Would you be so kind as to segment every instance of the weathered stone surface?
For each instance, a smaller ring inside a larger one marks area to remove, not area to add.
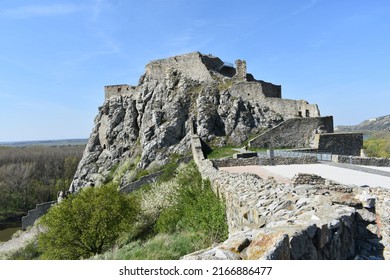
[[[312,118],[305,118],[299,117],[286,120],[278,125],[248,142],[250,147],[266,148],[270,147],[277,148],[283,148],[287,147],[292,148],[307,148],[315,146],[315,133],[322,133],[326,132],[333,133],[333,117],[330,116],[326,117],[320,117],[316,115],[312,116]]]
[[[240,145],[250,136],[258,133],[296,115],[302,106],[311,110],[313,115],[320,115],[316,105],[310,105],[306,101],[285,100],[281,99],[280,86],[256,80],[251,75],[244,79],[245,66],[238,60],[240,70],[230,72],[220,68],[225,64],[218,58],[196,52],[160,60],[153,61],[146,66],[146,70],[137,86],[121,85],[104,87],[106,98],[95,119],[95,124],[85,151],[74,178],[70,190],[76,191],[85,186],[101,184],[109,176],[111,168],[123,164],[127,159],[141,157],[136,167],[145,168],[152,164],[160,165],[167,163],[171,154],[187,154],[190,150],[190,128],[194,123],[196,132],[203,140],[216,145],[223,145],[227,144]]]
[[[368,193],[367,191],[363,191],[361,194],[357,195],[357,197],[356,198],[362,202],[363,207],[368,208],[374,208],[375,206],[375,201],[376,201],[375,197],[369,194]]]
[[[243,166],[254,165],[270,165],[271,163],[269,158],[260,158],[256,156],[248,158],[226,158],[214,160],[212,161],[216,167],[221,167]],[[305,164],[318,163],[318,158],[311,156],[306,156],[304,157],[277,157],[273,158],[272,163],[274,165],[279,165],[300,164]]]
[[[265,180],[249,174],[233,174],[218,170],[212,162],[195,153],[194,158],[203,177],[211,180],[213,189],[226,202],[230,238],[213,249],[227,250],[233,252],[242,259],[355,259],[385,259],[389,257],[389,228],[390,191],[383,188],[369,188],[341,185],[325,180],[319,176],[308,174],[301,174],[296,176],[294,184],[284,184]],[[201,252],[195,256],[199,259],[207,259],[211,256]],[[373,197],[377,201],[374,205],[370,202]],[[375,208],[363,208],[364,204]],[[201,153],[201,149],[194,152]],[[195,134],[192,139],[196,139]]]

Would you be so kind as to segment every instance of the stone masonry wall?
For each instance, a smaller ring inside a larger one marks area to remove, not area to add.
[[[382,244],[379,238],[368,238],[376,228],[371,213],[375,213],[375,207],[372,203],[375,198],[374,194],[367,194],[364,188],[345,186],[317,178],[313,178],[309,175],[302,175],[294,180],[295,184],[284,184],[278,183],[273,180],[264,180],[255,175],[247,174],[233,174],[218,170],[211,160],[205,160],[201,150],[193,148],[194,158],[204,179],[210,179],[215,193],[225,201],[227,212],[227,220],[229,228],[229,239],[213,248],[188,255],[183,259],[353,259],[373,259],[387,257],[387,247]],[[382,224],[388,223],[386,208],[381,208],[378,212],[378,220]],[[388,204],[388,193],[386,193],[380,203]],[[191,144],[196,145],[200,139],[193,135]],[[388,231],[383,225],[378,227],[384,232]],[[387,233],[383,233],[383,242],[387,242],[385,238]]]
[[[156,182],[159,177],[164,173],[164,170],[162,170],[142,177],[138,180],[127,185],[121,188],[120,187],[120,192],[127,193],[129,193],[136,190],[140,187],[144,185],[149,184]]]
[[[276,148],[307,148],[312,146],[314,142],[315,134],[321,131],[333,132],[333,117],[329,116],[330,117],[301,118],[288,119],[277,126],[269,130],[248,142],[250,147],[265,148],[271,147]]]
[[[252,158],[240,158],[236,159],[232,158],[228,158],[215,160],[212,160],[214,166],[219,167],[247,166],[252,165],[279,165],[302,164],[311,164],[318,163],[317,157],[311,156],[307,156],[303,157],[274,157],[272,161],[268,158],[250,157]]]
[[[384,258],[389,261],[390,257],[390,219],[389,215],[390,211],[390,190],[382,188],[375,187],[377,188],[370,188],[370,194],[377,199],[375,200],[376,218],[376,222],[377,228],[373,226],[373,233],[382,238],[382,244],[385,246],[384,251]]]
[[[56,203],[56,201],[49,201],[51,202],[40,203],[42,204],[37,204],[35,209],[31,210],[29,210],[27,215],[23,217],[22,218],[22,230],[24,230],[28,227],[33,225],[35,221],[46,213],[50,207]]]
[[[127,84],[123,84],[121,85],[115,85],[105,86],[104,88],[105,94],[105,98],[106,100],[109,99],[114,96],[126,96],[137,93],[136,87],[135,86],[131,86]]]
[[[306,117],[306,110],[308,111],[309,117],[320,117],[320,112],[318,106],[315,104],[310,104],[306,101],[302,100],[294,100],[275,98],[266,98],[263,102],[264,105],[269,107],[277,113],[281,114],[287,118],[296,118],[300,117],[299,114],[301,111],[302,117]]]
[[[363,146],[363,133],[324,133],[316,135],[317,139],[315,145],[319,151],[325,151],[329,152],[333,154],[342,155],[350,155],[359,156],[361,150]]]
[[[368,157],[348,156],[336,155],[334,156],[333,156],[332,160],[339,163],[351,163],[355,165],[380,166],[387,167],[389,167],[390,165],[390,159],[388,158],[382,158]]]
[[[198,52],[194,52],[188,54],[177,56],[172,57],[165,59],[156,60],[149,63],[146,67],[146,75],[156,80],[162,80],[166,77],[167,73],[170,69],[174,69],[179,72],[185,77],[188,77],[194,80],[201,81],[211,81],[212,78],[206,66],[202,60],[202,55]]]

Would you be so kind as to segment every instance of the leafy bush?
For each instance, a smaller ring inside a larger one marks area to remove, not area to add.
[[[211,188],[210,180],[202,180],[199,172],[194,163],[186,168],[183,168],[179,171],[176,179],[178,186],[175,204],[162,210],[156,224],[156,228],[157,232],[168,233],[172,233],[179,230],[192,232],[197,234],[200,239],[212,243],[222,241],[227,237],[228,231],[224,204],[214,193]]]
[[[91,187],[83,189],[80,193],[71,196],[56,206],[52,207],[39,223],[47,230],[39,236],[39,247],[43,254],[42,257],[48,259],[72,259],[87,258],[95,254],[99,254],[112,247],[117,239],[123,231],[128,230],[135,220],[137,209],[137,204],[121,193],[117,192],[117,186],[112,184],[94,188]]]

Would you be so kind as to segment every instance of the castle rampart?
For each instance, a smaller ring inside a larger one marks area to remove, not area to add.
[[[183,259],[286,259],[368,259],[389,258],[389,224],[388,213],[390,205],[388,199],[390,191],[383,188],[372,188],[368,189],[341,185],[310,174],[299,174],[292,180],[292,184],[283,184],[270,180],[264,180],[255,175],[245,174],[233,174],[218,170],[210,160],[205,159],[200,149],[194,147],[199,145],[201,139],[196,135],[192,135],[192,142],[194,159],[204,179],[209,179],[215,193],[225,201],[229,231],[229,239],[213,248],[206,251],[194,252]]]
[[[320,151],[324,151],[339,155],[348,155],[359,156],[361,152],[363,145],[363,133],[322,133],[316,135],[315,138],[313,147]]]
[[[315,148],[315,134],[323,132],[333,132],[333,117],[327,116],[328,117],[305,118],[295,118],[289,119],[283,122],[251,140],[249,142],[249,147],[266,148],[272,147],[273,148]]]
[[[35,221],[46,213],[56,202],[57,201],[49,201],[51,202],[40,203],[42,204],[37,204],[35,209],[31,210],[29,210],[27,215],[23,217],[22,218],[22,230],[26,230],[26,228],[33,225]]]
[[[128,96],[132,94],[136,94],[137,93],[137,89],[135,86],[131,86],[127,84],[123,84],[119,85],[109,85],[104,87],[105,94],[105,98],[106,100],[109,99],[114,96]]]

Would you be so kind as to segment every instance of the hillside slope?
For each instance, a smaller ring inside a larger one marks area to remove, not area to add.
[[[351,131],[390,131],[390,115],[385,115],[387,116],[383,116],[366,120],[357,125],[347,126],[337,126],[334,131],[346,131],[344,132]]]

